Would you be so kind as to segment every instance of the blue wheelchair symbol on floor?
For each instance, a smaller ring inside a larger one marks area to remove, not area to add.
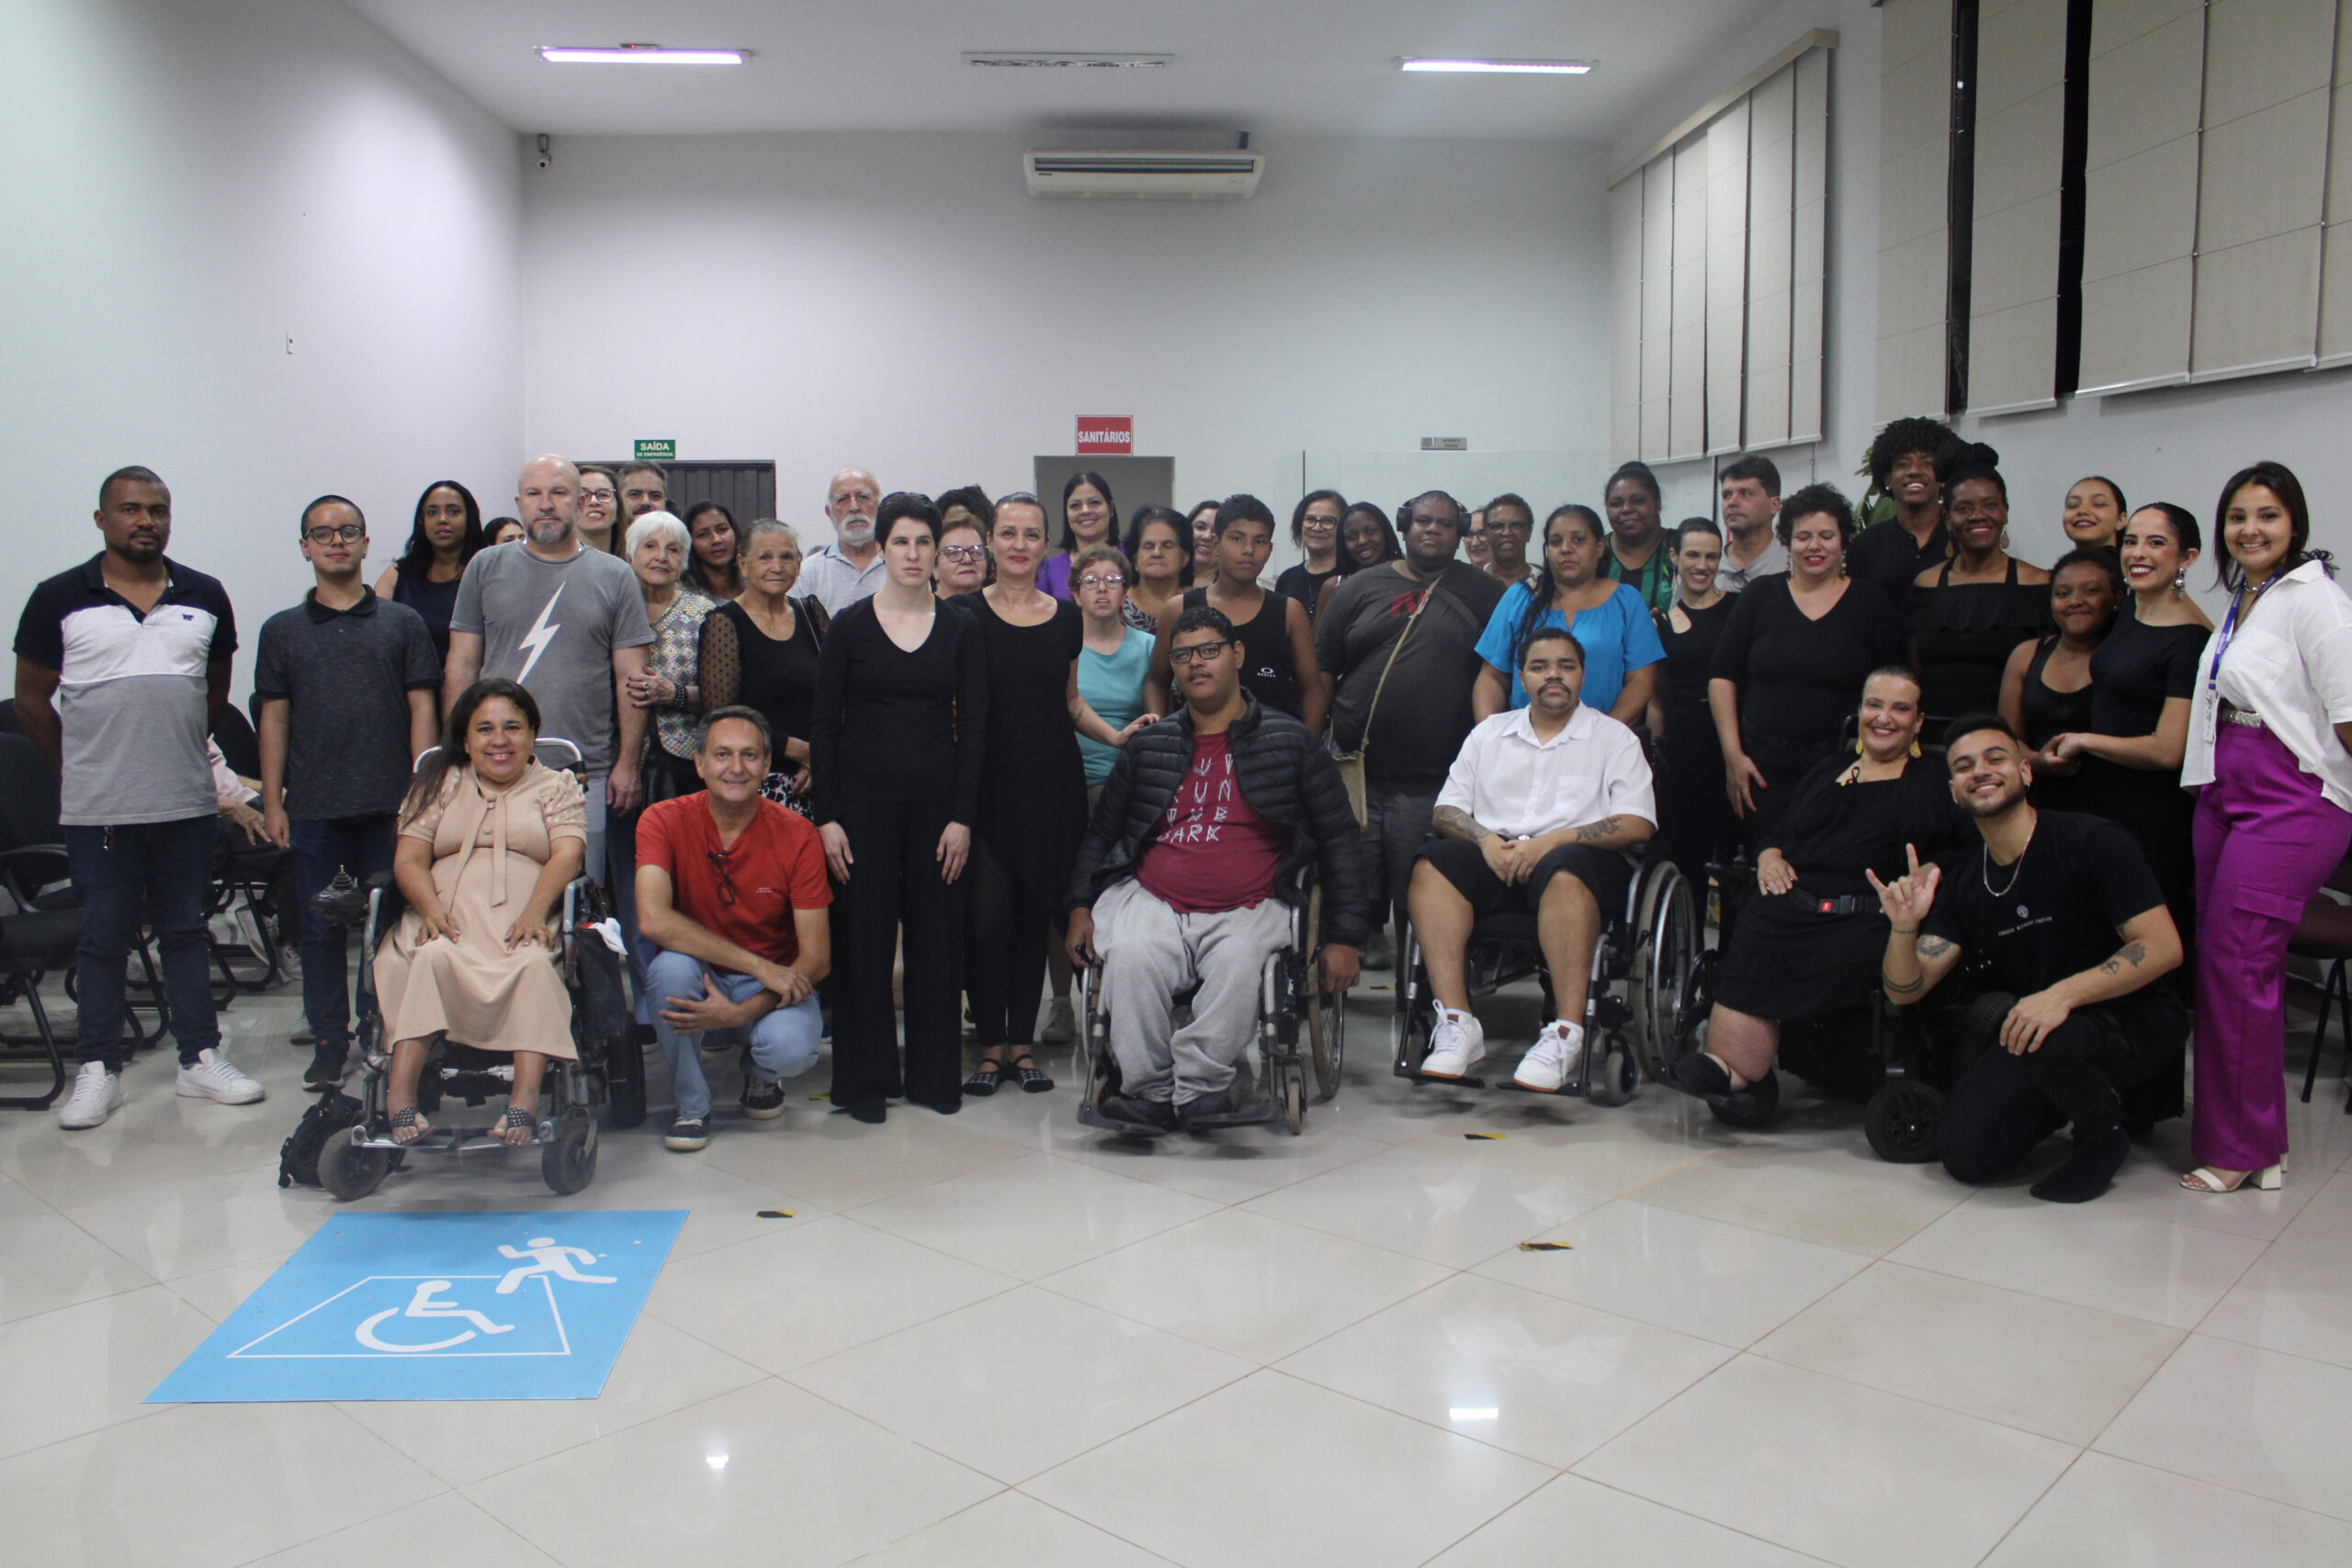
[[[584,1397],[599,1389],[667,1252],[682,1214],[573,1213],[345,1216],[305,1247],[150,1397],[160,1399]]]

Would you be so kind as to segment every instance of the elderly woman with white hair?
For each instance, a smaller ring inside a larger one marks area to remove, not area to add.
[[[796,530],[775,518],[756,520],[745,530],[737,557],[745,587],[741,598],[715,608],[703,626],[699,666],[703,678],[704,712],[738,704],[756,708],[768,722],[774,736],[773,766],[762,794],[807,818],[809,814],[808,739],[813,718],[819,655],[831,618],[815,596],[793,598],[804,557]]]
[[[643,671],[627,680],[621,695],[635,706],[650,710],[645,771],[647,802],[674,796],[699,787],[693,761],[698,746],[697,715],[706,709],[697,675],[704,623],[716,607],[714,600],[682,582],[693,544],[684,524],[673,513],[657,511],[639,515],[625,531],[624,552],[639,580],[655,639]]]

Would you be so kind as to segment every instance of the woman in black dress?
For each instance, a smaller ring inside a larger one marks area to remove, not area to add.
[[[2031,798],[2037,809],[2080,809],[2082,764],[2080,757],[2062,757],[2049,749],[2061,735],[2087,728],[2093,704],[2094,655],[2113,628],[2123,600],[2122,580],[2112,551],[2077,548],[2060,559],[2052,570],[2049,613],[2058,630],[2036,643],[2021,643],[2011,654],[2002,680],[1999,713],[2033,750]]]
[[[959,1111],[957,996],[963,976],[965,874],[978,807],[988,709],[987,657],[978,619],[939,604],[930,586],[940,525],[937,509],[923,496],[897,491],[882,500],[875,525],[886,563],[886,582],[876,594],[844,608],[824,641],[809,739],[813,810],[836,891],[831,917],[835,961],[832,1102],[860,1122],[881,1123],[893,1095],[948,1114]],[[904,977],[905,1062],[902,1078],[893,1003],[893,976],[901,931],[909,958]]]
[[[1921,674],[1928,736],[1937,744],[1952,718],[1996,708],[2003,672],[2018,644],[2032,642],[2047,630],[2047,571],[2010,557],[2006,550],[2008,513],[2007,490],[1990,447],[1964,446],[1947,453],[1938,466],[1953,557],[1917,574],[1905,612],[1912,640],[1912,662]]]
[[[1893,878],[1908,868],[1907,845],[1923,863],[1959,841],[1966,829],[1940,761],[1917,755],[1922,718],[1917,678],[1899,667],[1872,671],[1861,687],[1859,750],[1821,761],[1797,784],[1776,829],[1766,835],[1757,863],[1757,896],[1745,904],[1722,956],[1704,1052],[1690,1054],[1676,1066],[1672,1082],[1716,1104],[1733,1100],[1759,1120],[1778,1103],[1775,1072],[1783,1021],[1816,1017],[1856,1006],[1877,980],[1889,928],[1865,872]]]
[[[418,499],[411,535],[401,557],[380,575],[374,588],[378,595],[413,609],[425,623],[438,656],[447,663],[451,616],[466,565],[485,547],[486,537],[477,502],[465,486],[452,479],[429,483]]]
[[[1883,592],[1841,573],[1843,552],[1855,529],[1852,509],[1836,487],[1816,483],[1784,499],[1775,531],[1791,556],[1788,574],[1763,579],[1738,593],[1710,666],[1709,703],[1723,754],[1727,796],[1752,853],[1758,850],[1795,786],[1814,766],[1837,752],[1854,694],[1871,671],[1896,662],[1902,645],[1902,622]]]
[[[1319,676],[1308,614],[1294,598],[1261,588],[1258,579],[1272,550],[1272,513],[1256,497],[1238,493],[1223,502],[1217,514],[1216,574],[1206,585],[1192,588],[1183,594],[1182,608],[1206,603],[1231,620],[1244,649],[1242,686],[1261,703],[1301,720],[1317,735],[1323,733],[1328,700]],[[1171,708],[1172,670],[1168,653],[1177,616],[1162,615],[1146,688],[1147,706],[1156,717]]]
[[[2077,807],[2112,819],[2132,836],[2145,853],[2185,943],[2194,941],[2194,798],[2179,786],[2199,664],[2211,629],[2209,620],[2185,594],[2186,570],[2199,558],[2202,535],[2195,516],[2175,504],[2156,503],[2132,512],[2119,535],[2123,573],[2132,603],[2090,661],[2092,700],[2086,723],[2054,739],[2051,753],[2081,765]],[[2194,975],[2193,959],[2177,973]]]
[[[1049,550],[1045,509],[1034,497],[1020,492],[999,499],[990,545],[997,575],[991,586],[951,602],[978,630],[988,667],[988,703],[973,867],[967,989],[982,1056],[962,1092],[989,1096],[1009,1074],[1029,1093],[1048,1091],[1054,1081],[1036,1066],[1033,1052],[1051,936],[1085,822],[1084,769],[1076,733],[1115,746],[1125,738],[1096,716],[1077,693],[1078,660],[1083,646],[1083,617],[1075,604],[1045,592],[1038,578]]]
[[[1340,573],[1340,525],[1347,507],[1343,495],[1327,489],[1308,492],[1295,510],[1291,529],[1294,545],[1301,550],[1303,558],[1279,574],[1274,591],[1299,603],[1311,621],[1324,584],[1336,579]]]
[[[772,770],[763,785],[762,795],[805,817],[811,816],[809,749],[820,655],[829,619],[814,595],[793,599],[803,559],[796,531],[775,519],[763,519],[752,525],[738,556],[744,590],[740,598],[718,604],[702,623],[699,665],[704,712],[737,704],[753,706],[767,719],[773,735]]]
[[[1695,891],[1708,887],[1706,866],[1712,861],[1728,862],[1737,856],[1741,841],[1724,789],[1722,751],[1708,704],[1708,685],[1714,651],[1732,614],[1734,596],[1714,586],[1724,545],[1720,527],[1710,519],[1696,516],[1682,523],[1672,539],[1679,597],[1673,608],[1654,616],[1657,634],[1666,652],[1666,676],[1647,706],[1651,732],[1660,739],[1662,769],[1657,789],[1660,845]]]

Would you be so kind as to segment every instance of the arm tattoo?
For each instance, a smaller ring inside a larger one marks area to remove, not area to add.
[[[1947,939],[1929,934],[1921,936],[1917,942],[1917,951],[1923,959],[1933,959],[1940,957],[1953,949],[1953,943]]]
[[[1926,978],[1924,972],[1908,982],[1899,982],[1883,973],[1883,982],[1887,993],[1897,996],[1910,996],[1917,993],[1924,988]]]
[[[1463,808],[1447,806],[1438,807],[1433,815],[1432,827],[1442,834],[1451,833],[1475,841],[1497,835],[1495,831],[1480,823]]]
[[[1574,842],[1580,844],[1593,844],[1616,836],[1623,829],[1623,819],[1620,816],[1612,815],[1576,829]]]
[[[2126,964],[2136,968],[2145,961],[2146,950],[2144,943],[2132,941],[2100,965],[2100,973],[2110,975],[2121,974]]]

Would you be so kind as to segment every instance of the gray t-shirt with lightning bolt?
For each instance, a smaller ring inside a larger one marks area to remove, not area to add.
[[[540,734],[572,740],[582,748],[591,779],[610,773],[616,755],[616,692],[612,651],[653,642],[639,583],[628,564],[605,551],[584,548],[562,562],[547,561],[516,542],[481,550],[466,568],[451,618],[452,629],[483,637],[482,676],[513,679],[528,690],[541,710]]]

